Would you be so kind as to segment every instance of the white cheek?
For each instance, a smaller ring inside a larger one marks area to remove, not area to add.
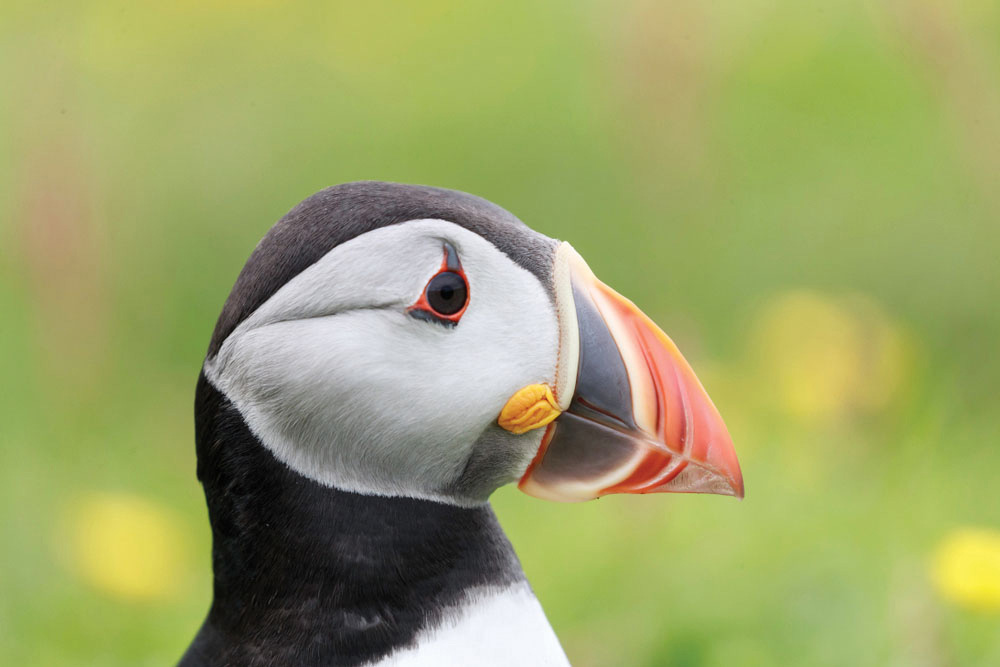
[[[461,439],[462,423],[440,418],[449,396],[431,396],[422,389],[419,366],[409,362],[404,347],[385,333],[392,328],[389,316],[406,317],[398,313],[358,310],[335,316],[276,323],[247,333],[234,347],[228,367],[228,392],[254,432],[288,465],[318,481],[350,490],[375,490],[390,494],[410,491],[400,479],[399,470],[407,470],[417,479],[432,481],[452,472],[449,453],[427,437],[432,433],[448,443]]]
[[[554,309],[537,278],[517,266],[480,237],[467,232],[459,251],[470,280],[470,304],[456,328],[418,320],[405,313],[406,296],[390,307],[352,309],[332,315],[283,321],[288,312],[336,311],[336,304],[318,303],[303,309],[303,299],[289,299],[295,306],[269,303],[253,316],[257,321],[226,341],[218,364],[206,368],[210,379],[234,402],[252,430],[276,456],[297,471],[324,484],[357,492],[437,498],[435,492],[459,476],[479,435],[492,424],[509,397],[526,384],[554,381],[559,332]],[[330,278],[331,267],[319,266],[313,274],[301,277],[310,300],[324,286],[349,284],[350,280]],[[425,266],[396,292],[418,292],[429,275]],[[343,274],[350,263],[340,256],[335,272]],[[393,271],[391,282],[407,271]],[[380,280],[368,272],[365,279]]]

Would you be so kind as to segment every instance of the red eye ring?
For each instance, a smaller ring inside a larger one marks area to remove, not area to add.
[[[419,319],[431,321],[451,327],[456,326],[469,304],[469,285],[456,251],[450,243],[445,242],[443,245],[444,255],[439,271],[429,280],[416,303],[407,309],[407,313]]]

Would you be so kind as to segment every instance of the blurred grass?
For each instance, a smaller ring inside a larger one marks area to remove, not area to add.
[[[176,660],[202,620],[210,595],[208,523],[194,473],[191,408],[194,381],[217,313],[243,261],[264,231],[299,199],[328,184],[366,178],[435,184],[475,192],[508,208],[538,230],[572,242],[602,278],[637,302],[673,335],[701,375],[734,434],[749,488],[745,502],[703,497],[613,497],[582,505],[552,505],[503,489],[494,504],[569,655],[577,665],[1000,665],[1000,615],[968,606],[932,582],[934,550],[963,527],[999,530],[1000,225],[1000,5],[984,0],[699,3],[694,0],[606,2],[275,3],[7,2],[0,10],[0,366],[7,389],[0,404],[0,493],[5,559],[0,574],[0,663],[9,664],[158,665]],[[140,599],[109,590],[77,569],[66,523],[100,494],[151,505],[180,525],[171,596]]]

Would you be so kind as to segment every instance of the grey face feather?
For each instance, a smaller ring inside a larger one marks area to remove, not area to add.
[[[499,486],[517,479],[538,449],[542,432],[514,435],[496,427],[495,420],[507,398],[526,384],[555,382],[560,332],[551,287],[555,242],[529,229],[508,213],[476,197],[430,188],[376,183],[341,186],[323,191],[294,209],[262,241],[241,274],[219,322],[205,366],[206,378],[231,400],[258,439],[292,469],[323,484],[355,492],[425,498],[465,505],[481,503]],[[457,246],[470,285],[470,304],[457,327],[450,329],[409,317],[406,313],[440,265],[443,241]],[[344,234],[344,221],[330,217],[345,208],[359,234],[345,239],[308,265],[284,243],[292,240],[305,256]],[[395,220],[399,210],[424,210],[406,198],[415,192],[418,202],[449,209],[454,219]],[[361,201],[372,207],[387,201],[390,215],[362,209]]]
[[[375,229],[416,219],[437,219],[446,220],[475,233],[489,241],[513,261],[536,276],[541,283],[551,291],[553,258],[557,243],[535,232],[506,210],[486,200],[466,193],[434,187],[371,181],[365,181],[332,186],[320,191],[301,202],[273,226],[254,251],[244,266],[219,317],[209,346],[208,357],[214,357],[224,341],[234,329],[286,283],[343,242]]]

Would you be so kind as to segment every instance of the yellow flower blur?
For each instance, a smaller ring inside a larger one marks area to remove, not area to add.
[[[178,583],[186,576],[189,550],[182,524],[169,509],[135,495],[102,493],[90,496],[75,504],[67,513],[65,553],[69,556],[72,569],[88,584],[109,595],[123,599],[142,600],[167,598],[178,589]]]
[[[981,528],[961,528],[946,537],[937,548],[932,562],[932,578],[940,595],[954,604],[974,610],[1000,612],[1000,531]]]
[[[907,375],[910,360],[907,340],[899,327],[890,320],[876,303],[864,297],[836,298],[805,290],[796,290],[777,295],[768,302],[757,316],[750,342],[757,366],[758,382],[771,393],[771,398],[784,412],[797,417],[816,420],[838,418],[855,411],[875,412],[886,407],[895,396]]]

